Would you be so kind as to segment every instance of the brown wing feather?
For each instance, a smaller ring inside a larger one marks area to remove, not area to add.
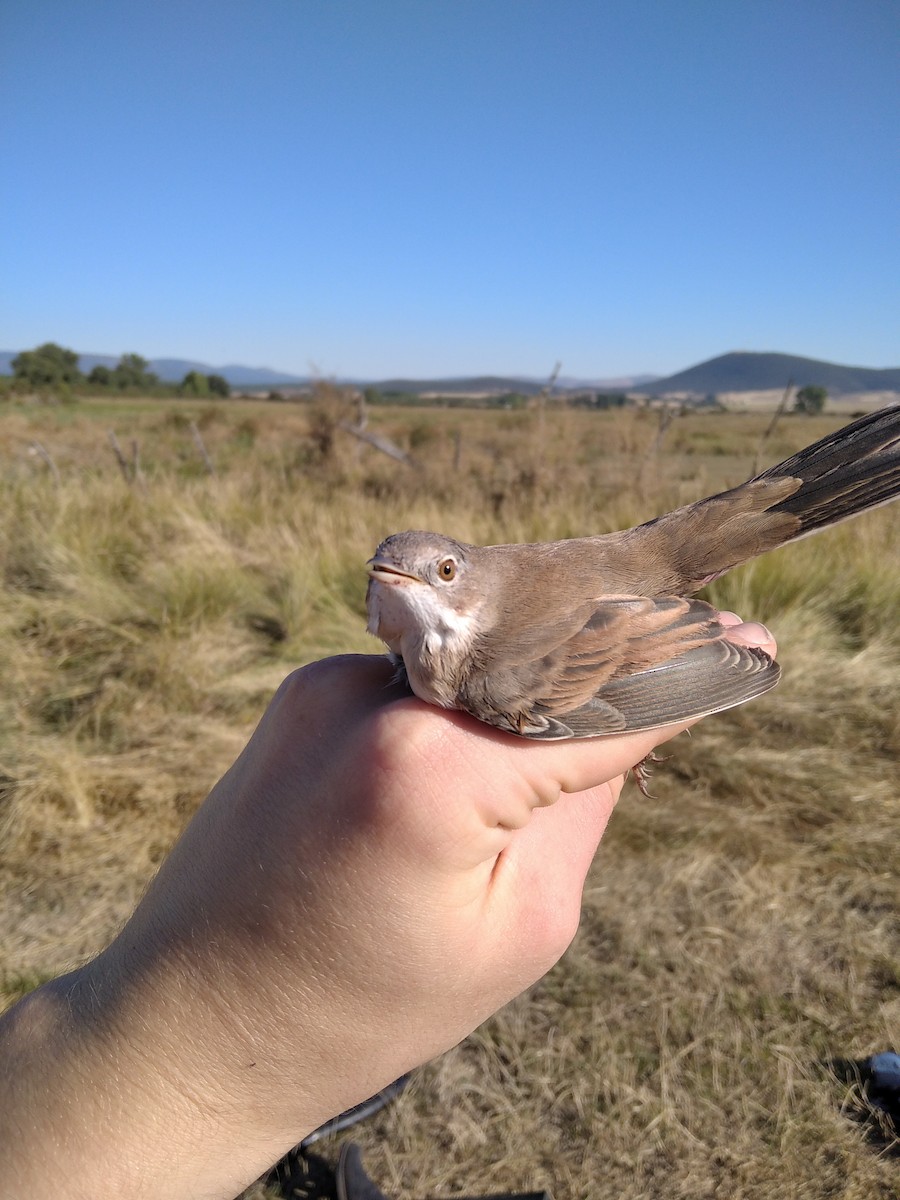
[[[522,729],[523,736],[560,738],[594,736],[598,734],[656,728],[693,717],[700,717],[738,705],[771,689],[780,679],[780,666],[759,648],[739,646],[722,638],[696,646],[661,666],[611,681],[584,705],[557,717],[543,711],[539,705],[534,711],[532,725]]]
[[[548,689],[534,698],[549,715],[561,715],[587,702],[608,683],[622,676],[658,667],[687,650],[722,633],[715,610],[706,602],[676,597],[603,598],[580,631],[543,659],[544,677]]]
[[[735,646],[726,639],[715,609],[703,601],[673,597],[607,597],[598,602],[579,630],[539,658],[471,674],[458,698],[459,706],[500,727],[531,738],[567,738],[649,728],[731,707],[775,686],[781,670],[767,655],[753,648]]]

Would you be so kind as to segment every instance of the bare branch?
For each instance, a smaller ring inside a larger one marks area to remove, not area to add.
[[[562,367],[562,363],[557,361],[545,385],[540,394],[540,398],[542,402],[549,398],[552,392]]]
[[[30,453],[39,457],[43,460],[51,472],[56,487],[61,486],[61,479],[59,471],[52,457],[47,449],[38,441],[32,441],[30,447]]]
[[[786,387],[781,400],[759,441],[753,467],[753,474],[757,475],[761,468],[761,464],[766,443],[772,435],[780,419],[787,410],[794,384],[793,380],[789,380]]]
[[[344,431],[365,442],[386,455],[413,468],[417,468],[419,464],[416,460],[387,437],[368,430],[361,429],[347,421],[343,420],[338,422],[338,427]]]
[[[194,443],[203,461],[208,474],[212,476],[216,476],[216,470],[203,441],[200,431],[195,421],[191,420],[189,426]]]
[[[110,429],[107,434],[109,442],[115,456],[124,480],[130,487],[133,482],[129,465],[114,430]]]

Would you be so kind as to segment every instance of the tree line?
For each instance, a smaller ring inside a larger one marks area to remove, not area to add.
[[[8,388],[13,391],[38,391],[65,397],[79,392],[112,394],[205,396],[228,397],[231,386],[222,375],[206,374],[193,370],[187,373],[180,383],[166,383],[150,370],[148,361],[137,354],[123,354],[114,368],[98,364],[86,376],[79,368],[78,353],[49,341],[33,350],[20,352],[11,362],[13,375]]]
[[[0,379],[0,394],[31,392],[50,394],[64,399],[78,394],[141,395],[200,397],[229,397],[231,388],[223,375],[189,371],[179,383],[166,383],[148,369],[149,362],[136,353],[123,354],[114,368],[98,363],[87,375],[80,371],[78,353],[49,341],[32,350],[20,352],[11,362],[12,379]],[[364,390],[366,402],[375,406],[384,404],[414,406],[429,404],[445,407],[525,408],[530,398],[515,392],[478,399],[465,395],[432,396],[427,400],[413,392],[382,391],[371,387]],[[625,393],[588,392],[568,397],[571,406],[603,409],[625,407],[630,401]],[[808,385],[799,389],[794,398],[794,410],[812,415],[822,411],[828,394],[824,387]]]

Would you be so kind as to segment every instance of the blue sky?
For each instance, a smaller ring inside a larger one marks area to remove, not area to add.
[[[595,377],[676,370],[730,349],[777,350],[873,367],[898,366],[900,7],[894,0],[194,0],[5,0],[0,36],[0,348],[23,349],[51,339],[81,351],[172,356],[368,378],[495,372],[545,375],[561,360],[565,375]]]

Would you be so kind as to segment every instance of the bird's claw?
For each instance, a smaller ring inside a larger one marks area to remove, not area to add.
[[[672,756],[661,756],[653,750],[631,768],[631,772],[640,791],[647,798],[656,799],[648,790],[647,785],[651,776],[650,766],[667,760]]]

